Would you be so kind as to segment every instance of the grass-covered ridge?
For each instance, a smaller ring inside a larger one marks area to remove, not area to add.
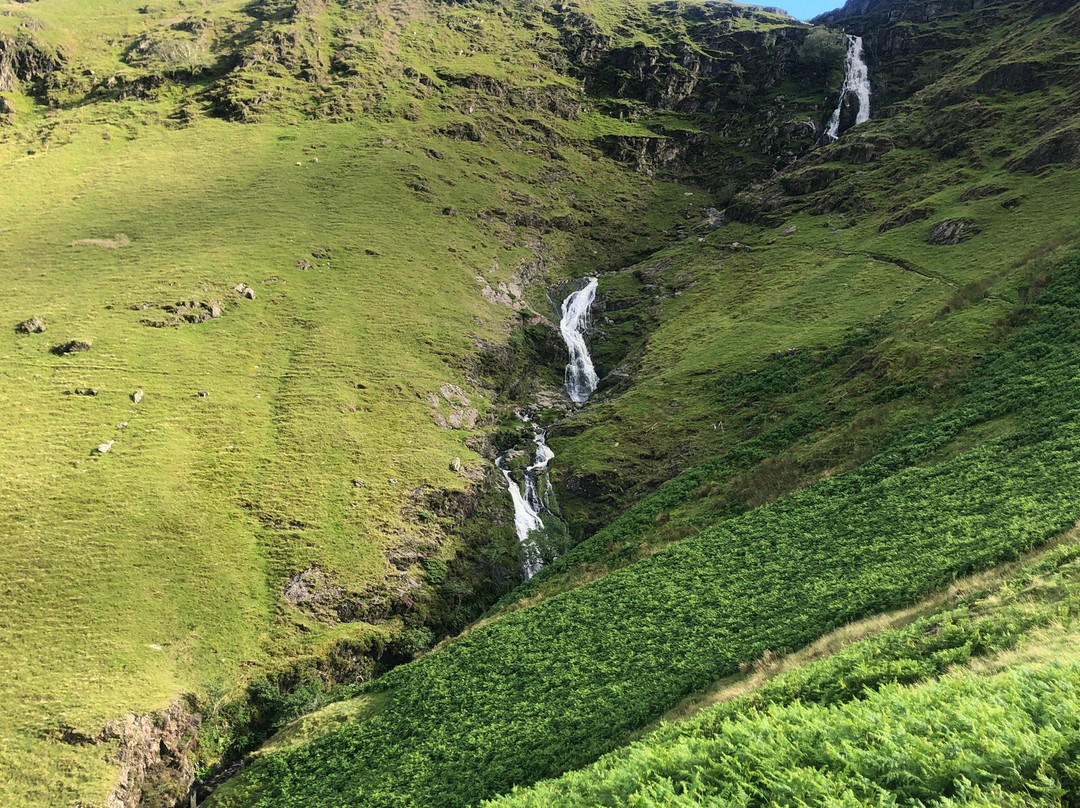
[[[1062,267],[1004,349],[986,358],[966,386],[963,404],[901,440],[863,467],[708,530],[603,579],[506,616],[381,679],[375,687],[390,697],[381,712],[299,749],[259,761],[219,796],[218,805],[331,805],[345,792],[355,805],[465,805],[595,758],[687,695],[770,649],[799,647],[838,625],[869,613],[899,606],[955,577],[1035,547],[1074,522],[1079,512],[1073,494],[1080,458],[1077,439],[1074,368],[1080,359],[1080,260]],[[959,452],[948,451],[984,423],[1016,414],[1017,428]],[[466,761],[486,760],[480,773]]]

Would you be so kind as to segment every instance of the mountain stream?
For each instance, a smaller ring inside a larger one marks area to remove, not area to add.
[[[845,62],[845,79],[838,102],[826,130],[825,136],[828,141],[834,141],[839,138],[842,113],[845,101],[849,94],[853,94],[859,102],[853,126],[869,121],[871,89],[868,67],[864,58],[863,41],[861,37],[848,35],[849,45]]]
[[[532,463],[524,468],[521,483],[515,480],[508,462],[509,451],[496,457],[495,464],[503,476],[513,502],[515,531],[524,555],[522,573],[525,578],[532,578],[544,565],[542,550],[532,534],[544,527],[541,513],[552,513],[553,493],[548,474],[548,465],[555,455],[546,444],[546,431],[520,411],[516,414],[520,420],[529,424],[533,431],[534,450]],[[594,277],[588,279],[584,287],[569,294],[560,306],[560,332],[569,352],[570,360],[566,367],[564,379],[566,396],[576,404],[584,404],[600,382],[584,338],[589,325],[589,312],[597,293],[598,279]]]

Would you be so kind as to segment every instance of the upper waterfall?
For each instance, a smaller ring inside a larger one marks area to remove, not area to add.
[[[565,372],[565,389],[568,397],[575,403],[585,403],[599,383],[584,336],[587,329],[590,308],[595,298],[599,280],[593,277],[588,279],[586,286],[568,295],[561,305],[560,331],[569,351],[570,359]]]
[[[841,117],[845,102],[849,94],[853,94],[858,102],[853,126],[869,121],[871,89],[868,67],[864,59],[863,40],[858,36],[848,35],[849,45],[845,62],[845,78],[837,106],[832,115],[824,136],[830,141],[836,140],[840,133]]]

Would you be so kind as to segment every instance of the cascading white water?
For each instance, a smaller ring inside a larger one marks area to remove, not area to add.
[[[845,62],[845,79],[837,106],[829,122],[825,135],[831,141],[838,139],[843,106],[849,93],[854,94],[858,102],[858,108],[856,112],[855,125],[869,121],[871,90],[868,67],[864,59],[863,42],[862,37],[848,35],[849,45]]]
[[[502,474],[513,503],[516,536],[522,548],[524,559],[522,573],[526,579],[533,577],[544,565],[542,550],[531,534],[544,527],[541,512],[551,513],[552,491],[547,469],[555,455],[547,445],[545,431],[519,411],[518,417],[532,426],[535,447],[533,462],[524,469],[522,483],[516,481],[507,463],[507,452],[496,457],[495,464]],[[594,301],[598,285],[598,278],[589,278],[585,287],[568,295],[561,305],[560,331],[570,354],[570,363],[566,366],[565,385],[567,395],[574,403],[585,403],[599,382],[584,337],[588,324],[589,309]]]
[[[525,468],[523,484],[518,484],[506,464],[506,453],[497,457],[495,463],[502,474],[513,502],[515,519],[515,531],[524,554],[523,573],[526,578],[531,578],[543,567],[543,560],[540,548],[530,534],[543,527],[541,512],[548,509],[547,499],[550,487],[546,468],[555,455],[547,445],[545,432],[533,423],[534,441],[536,448],[532,464]],[[545,489],[541,495],[541,479]]]
[[[560,331],[569,351],[570,359],[565,372],[565,389],[568,397],[575,403],[584,403],[595,389],[599,382],[583,335],[587,329],[590,308],[595,298],[598,285],[598,278],[589,278],[585,287],[568,295],[561,305]]]

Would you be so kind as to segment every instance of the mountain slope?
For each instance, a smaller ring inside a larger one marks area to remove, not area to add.
[[[360,692],[287,731],[311,743],[276,742],[216,798],[220,805],[339,804],[467,805],[586,764],[622,744],[679,702],[769,649],[797,648],[847,620],[901,605],[948,580],[1039,545],[1075,521],[1075,261],[1077,190],[1078,10],[1056,3],[852,3],[813,29],[778,14],[730,4],[333,3],[118,5],[105,16],[70,0],[39,0],[0,17],[1,260],[11,290],[0,396],[12,418],[0,437],[7,586],[0,665],[19,673],[0,684],[0,794],[15,804],[173,804],[199,775],[240,757],[295,715]],[[522,587],[509,501],[489,460],[524,435],[514,411],[524,408],[550,426],[557,497],[578,546]],[[557,393],[564,359],[552,321],[561,282],[586,273],[601,276],[591,347],[605,381],[590,406],[569,412]],[[842,28],[866,38],[876,116],[827,146],[815,146],[842,80]],[[202,715],[161,743],[105,722],[170,706]],[[371,681],[502,599],[498,611],[430,654]],[[90,350],[55,354],[58,344],[85,338]],[[45,320],[44,334],[15,331],[29,317]]]

